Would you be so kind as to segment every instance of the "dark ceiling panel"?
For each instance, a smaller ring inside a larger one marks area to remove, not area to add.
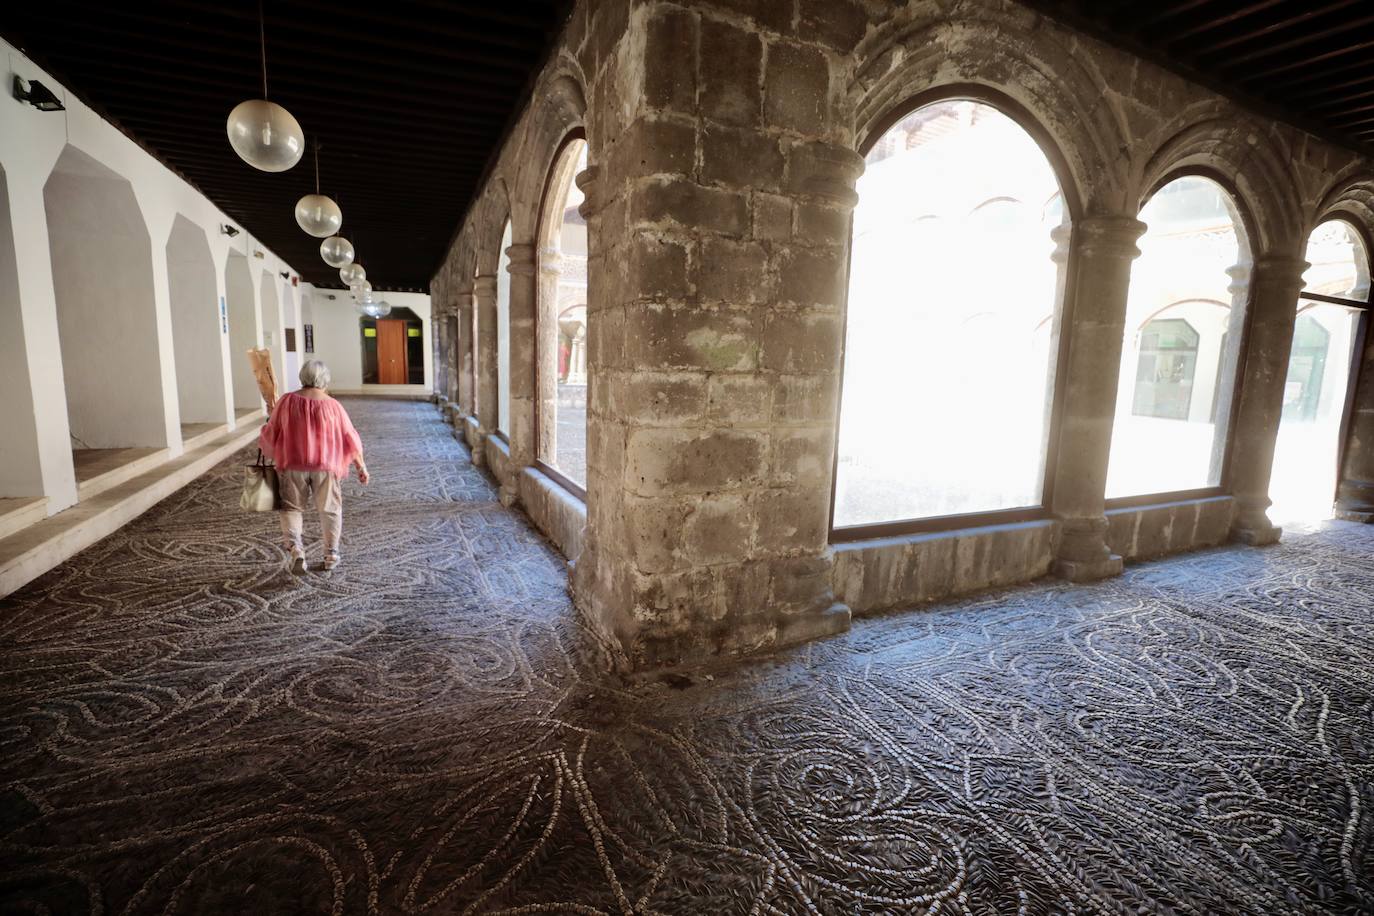
[[[1027,5],[1189,77],[1256,110],[1291,123],[1363,155],[1374,155],[1374,0],[1098,0],[1023,0]]]
[[[9,5],[0,21],[5,35],[86,102],[204,193],[229,216],[320,286],[340,287],[338,275],[319,258],[319,240],[304,234],[294,222],[294,202],[314,189],[313,143],[320,143],[321,191],[337,199],[344,213],[343,235],[352,239],[376,289],[424,291],[475,191],[491,156],[508,130],[567,15],[572,0],[521,0],[504,4],[466,0],[389,0],[384,4],[343,4],[321,0],[265,0],[269,95],[299,120],[312,150],[288,173],[257,172],[234,155],[225,134],[225,119],[236,103],[261,96],[258,11],[256,0],[142,0],[134,5],[97,0],[39,0]]]

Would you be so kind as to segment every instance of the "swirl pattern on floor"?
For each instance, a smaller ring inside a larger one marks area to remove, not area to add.
[[[345,565],[295,578],[284,569],[274,518],[238,512],[239,455],[0,605],[0,910],[63,913],[1027,913],[1371,913],[1374,900],[1374,528],[1332,523],[1267,550],[1228,548],[1139,566],[1091,588],[1048,582],[856,623],[851,633],[727,671],[630,687],[600,674],[566,593],[564,564],[520,515],[507,511],[428,404],[351,399],[346,402],[368,445],[373,485],[345,484]]]

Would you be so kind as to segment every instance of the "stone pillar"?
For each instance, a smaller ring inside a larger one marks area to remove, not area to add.
[[[849,146],[787,134],[779,124],[730,129],[707,122],[699,134],[651,112],[631,123],[615,142],[622,169],[608,168],[600,234],[592,246],[604,280],[593,290],[589,354],[588,473],[590,496],[583,550],[574,570],[574,597],[590,624],[632,669],[685,665],[789,645],[847,629],[851,611],[834,598],[829,540],[830,484],[836,423],[849,214],[864,161]],[[658,7],[650,31],[691,26],[671,7]],[[714,22],[712,41],[749,45],[754,35]],[[790,70],[777,78],[777,92],[794,85]],[[682,94],[683,116],[695,110],[691,94]],[[696,155],[667,150],[680,138]],[[787,109],[787,131],[803,122]]]
[[[483,438],[495,432],[498,424],[498,384],[497,299],[497,282],[495,274],[478,275],[474,282],[474,297],[476,313],[476,413],[480,434]]]
[[[1105,489],[1120,370],[1131,265],[1140,252],[1135,244],[1147,227],[1132,216],[1087,217],[1073,226],[1076,271],[1072,311],[1063,325],[1069,341],[1051,512],[1062,521],[1061,538],[1054,566],[1055,573],[1073,582],[1098,580],[1119,574],[1123,566],[1121,557],[1112,553],[1106,544]]]
[[[511,463],[516,470],[502,486],[500,496],[503,505],[514,506],[519,502],[519,469],[532,465],[535,459],[535,411],[536,359],[535,330],[536,286],[534,245],[527,243],[514,243],[506,249],[510,279],[509,301],[510,323],[510,371],[509,440]]]
[[[1256,258],[1251,268],[1249,303],[1249,332],[1242,375],[1237,380],[1239,402],[1230,447],[1230,490],[1238,504],[1231,535],[1234,540],[1253,546],[1277,543],[1282,530],[1271,523],[1265,512],[1271,503],[1268,493],[1296,315],[1297,300],[1308,263],[1301,258],[1285,253],[1269,253]]]
[[[1374,524],[1374,341],[1370,326],[1370,317],[1367,311],[1360,316],[1357,340],[1363,340],[1363,352],[1354,354],[1359,366],[1336,500],[1336,517],[1346,520]]]
[[[457,374],[457,398],[462,418],[474,416],[476,403],[474,352],[474,326],[473,289],[470,284],[459,289],[457,293],[457,310],[459,329],[458,338],[455,342],[455,367]]]

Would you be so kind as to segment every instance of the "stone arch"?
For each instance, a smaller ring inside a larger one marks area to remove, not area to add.
[[[509,193],[505,180],[497,176],[489,185],[480,205],[477,209],[474,232],[477,239],[477,272],[481,274],[495,274],[501,257],[500,244],[507,223],[511,216],[511,205]]]
[[[75,449],[169,446],[169,429],[156,308],[151,239],[130,181],[72,145],[65,146],[43,188],[70,432]]]
[[[235,409],[255,409],[261,406],[261,398],[246,353],[249,349],[261,346],[261,321],[256,304],[248,257],[238,252],[230,252],[226,262],[225,273],[226,304],[228,313],[230,374],[232,385],[232,402]]]
[[[1062,158],[1061,179],[1065,194],[1077,200],[1085,214],[1126,212],[1130,205],[1125,194],[1121,150],[1126,147],[1124,127],[1100,91],[1100,80],[1086,68],[1072,49],[1041,30],[1025,30],[987,19],[919,20],[900,16],[865,40],[858,51],[860,63],[848,89],[855,145],[862,148],[890,114],[918,96],[940,97],[990,90],[1019,108],[1024,127],[1038,126],[1053,147],[1045,153]]]
[[[5,431],[0,437],[0,498],[43,496],[43,483],[33,396],[20,299],[18,266],[5,170],[0,165],[0,388],[5,394],[0,400],[0,428]]]
[[[1374,261],[1374,173],[1356,172],[1338,178],[1320,199],[1309,222],[1305,227],[1304,239],[1321,224],[1331,219],[1344,219],[1355,227],[1365,245],[1369,257]]]
[[[1252,258],[1267,253],[1294,253],[1303,238],[1304,219],[1295,179],[1287,165],[1288,157],[1268,130],[1247,120],[1208,114],[1200,120],[1184,116],[1165,128],[1167,136],[1142,163],[1136,187],[1137,208],[1162,186],[1182,174],[1200,174],[1218,182],[1235,198],[1248,234]],[[1186,125],[1173,130],[1181,122]]]
[[[182,423],[225,423],[228,419],[221,325],[214,262],[204,230],[181,214],[176,214],[166,245],[166,253],[174,358],[180,419]]]

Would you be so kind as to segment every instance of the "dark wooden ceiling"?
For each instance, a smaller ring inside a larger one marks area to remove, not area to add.
[[[270,94],[300,120],[309,141],[321,141],[322,190],[341,202],[345,230],[378,289],[425,289],[495,149],[508,128],[571,5],[571,0],[516,0],[502,4],[469,0],[391,0],[384,4],[337,3],[324,0],[264,0]],[[131,4],[100,0],[37,0],[9,5],[0,21],[4,34],[81,97],[186,179],[319,286],[338,286],[337,275],[318,258],[318,242],[300,231],[291,215],[296,198],[314,188],[310,159],[281,175],[258,172],[237,159],[225,137],[224,120],[235,103],[260,95],[257,4],[252,0],[143,0]],[[1260,110],[1368,155],[1374,155],[1374,0],[1022,0],[1055,18],[1144,56]]]
[[[569,0],[389,0],[385,3],[264,0],[269,93],[301,122],[308,144],[320,143],[321,191],[337,199],[344,213],[343,234],[353,241],[377,289],[425,290],[489,161],[510,125],[570,8]],[[317,240],[298,229],[293,214],[295,201],[315,187],[310,153],[287,173],[261,173],[239,160],[224,133],[227,115],[240,100],[262,97],[257,0],[137,0],[35,0],[9,4],[0,19],[4,34],[76,94],[195,186],[237,222],[318,285],[340,287],[337,272],[321,262]]]
[[[1022,0],[1026,5],[1165,66],[1275,118],[1282,119],[1365,155],[1374,155],[1374,0],[1084,0]]]

